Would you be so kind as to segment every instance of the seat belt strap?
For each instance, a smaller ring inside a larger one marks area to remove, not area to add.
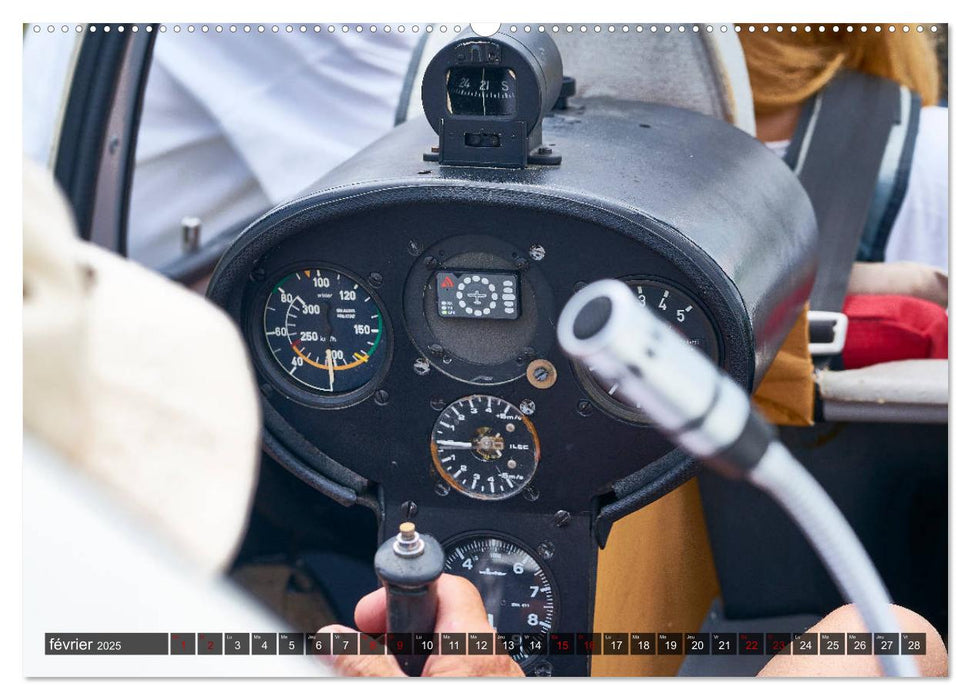
[[[419,90],[420,82],[417,73],[422,64],[422,59],[429,35],[423,32],[414,48],[403,80],[394,120],[394,127],[404,123],[408,118],[408,110],[416,80],[419,80]]]
[[[900,86],[901,121],[894,125],[889,136],[868,218],[857,255],[857,261],[870,262],[883,262],[889,236],[901,207],[908,186],[919,124],[922,104],[919,94]]]
[[[901,88],[892,81],[851,71],[841,71],[826,88],[806,104],[797,134],[787,154],[814,207],[819,231],[819,267],[809,302],[812,310],[840,312],[847,290],[850,272],[863,234],[891,130],[901,119]]]

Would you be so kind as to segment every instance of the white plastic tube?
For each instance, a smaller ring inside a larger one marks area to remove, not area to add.
[[[900,628],[892,609],[889,595],[872,562],[844,516],[821,486],[781,443],[777,442],[770,445],[762,459],[748,474],[749,480],[777,501],[801,529],[821,559],[846,600],[854,604],[870,632],[899,634]],[[898,649],[898,654],[878,656],[886,675],[916,677],[919,673],[913,657],[902,655],[902,649]]]
[[[618,280],[601,280],[581,289],[565,306],[558,323],[558,339],[565,352],[596,368],[597,372],[619,384],[621,394],[636,401],[640,408],[670,439],[699,460],[752,483],[771,495],[802,529],[847,600],[856,606],[870,632],[900,634],[887,592],[873,564],[848,522],[820,485],[777,439],[753,409],[747,394],[703,354],[686,343],[667,323],[639,303],[627,286]],[[919,676],[914,659],[899,653],[878,656],[885,673],[896,676]]]

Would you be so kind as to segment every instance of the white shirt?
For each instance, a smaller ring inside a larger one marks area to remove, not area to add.
[[[234,225],[244,223],[300,191],[394,127],[394,116],[418,34],[391,32],[258,32],[252,31],[167,32],[157,35],[138,134],[129,219],[128,256],[151,267],[159,267],[181,256],[180,221],[188,215],[202,219],[202,242]],[[49,163],[53,136],[78,38],[72,33],[29,33],[24,41],[24,153],[42,163]]]
[[[394,116],[417,35],[406,33],[227,33],[168,33],[158,35],[139,132],[130,216],[129,256],[153,267],[180,256],[180,220],[187,215],[202,219],[202,240],[253,217],[302,190],[393,127]]]
[[[948,271],[948,217],[949,213],[948,184],[948,109],[941,107],[924,107],[921,112],[907,189],[899,211],[888,238],[885,254],[886,262],[907,261],[919,262]],[[772,141],[764,144],[783,158],[790,141]]]
[[[418,36],[411,33],[233,33],[168,33],[158,35],[138,139],[130,215],[129,256],[148,265],[159,266],[180,256],[180,220],[187,215],[201,218],[203,241],[235,224],[244,222],[301,190],[391,128],[406,70]],[[928,106],[922,110],[908,187],[886,248],[886,261],[911,260],[948,270],[948,109]],[[75,37],[43,33],[26,37],[24,55],[24,151],[46,163],[52,128],[61,97],[57,74],[69,65]],[[765,144],[782,156],[788,141]]]

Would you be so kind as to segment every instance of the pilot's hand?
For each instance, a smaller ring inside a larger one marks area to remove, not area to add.
[[[464,578],[443,573],[437,584],[438,605],[435,632],[479,632],[492,633],[480,595],[474,586]],[[494,655],[430,655],[424,667],[422,676],[439,676],[473,677],[490,676],[524,677],[519,665],[507,655],[499,653]],[[389,655],[332,655],[330,661],[338,672],[348,676],[405,677],[394,656]],[[375,634],[385,633],[386,629],[386,592],[380,588],[361,599],[355,609],[355,621],[359,629]],[[341,625],[329,625],[319,631],[325,633],[355,632]]]

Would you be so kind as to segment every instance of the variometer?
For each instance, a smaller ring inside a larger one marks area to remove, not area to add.
[[[490,395],[473,395],[455,401],[441,413],[433,428],[430,445],[433,462],[441,477],[462,494],[475,499],[498,500],[511,497],[522,491],[534,475],[540,458],[540,447],[537,432],[531,421],[509,402]]]

